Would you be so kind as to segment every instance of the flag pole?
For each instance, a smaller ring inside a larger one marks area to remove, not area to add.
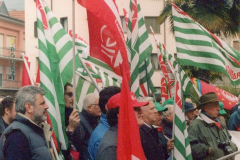
[[[86,65],[83,61],[80,55],[81,54],[78,54],[79,56],[80,61],[86,71],[90,78],[92,82],[95,86],[97,89],[99,93],[100,91],[100,90],[96,82],[93,78],[91,74],[86,66]]]
[[[76,83],[75,70],[76,66],[75,61],[75,0],[72,0],[72,28],[73,34],[72,38],[73,48],[73,96],[74,94],[73,99],[73,108],[76,109]]]
[[[148,96],[150,96],[149,83],[148,78],[147,65],[146,60],[144,61],[145,63],[145,68],[146,74],[146,78],[147,82],[146,80],[147,84],[148,92]]]

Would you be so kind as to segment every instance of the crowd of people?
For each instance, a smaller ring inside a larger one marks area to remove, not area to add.
[[[72,84],[68,83],[64,86],[65,114],[65,123],[66,133],[68,140],[68,145],[66,150],[59,150],[63,155],[66,160],[73,160],[73,153],[77,154],[80,160],[117,160],[117,143],[119,110],[121,98],[121,88],[114,86],[106,87],[100,91],[99,95],[92,93],[85,96],[82,106],[82,111],[80,112],[73,107],[73,88]],[[55,159],[51,138],[53,131],[49,124],[46,123],[48,106],[44,98],[45,92],[41,87],[33,86],[25,86],[18,91],[15,97],[7,96],[0,102],[0,132],[1,136],[0,141],[0,159],[11,160],[28,160],[32,159],[47,160]],[[200,97],[200,103],[198,107],[192,102],[190,98],[186,99],[182,106],[185,114],[186,123],[193,159],[214,160],[234,152],[238,150],[237,146],[231,141],[231,137],[228,130],[240,131],[240,95],[239,101],[233,109],[227,125],[222,115],[226,114],[223,103],[218,100],[216,93],[211,92],[205,94]],[[174,99],[165,100],[162,105],[160,100],[155,100],[151,97],[140,97],[136,99],[134,93],[130,92],[131,100],[130,105],[134,111],[140,134],[140,139],[146,160],[167,160],[172,158],[172,151],[174,148],[173,125],[174,117]],[[230,159],[234,159],[233,155]]]

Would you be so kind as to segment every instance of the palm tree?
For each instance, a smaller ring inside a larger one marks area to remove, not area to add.
[[[240,36],[240,0],[173,0],[176,5],[180,8],[187,13],[200,24],[213,33],[222,36],[226,37],[231,36],[235,37]],[[169,16],[171,31],[173,31],[173,24],[172,15],[171,0],[167,0],[166,6],[165,7],[161,13],[158,18],[158,21],[161,25]]]

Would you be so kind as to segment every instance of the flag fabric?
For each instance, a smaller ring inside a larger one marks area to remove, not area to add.
[[[178,63],[175,59],[168,51],[165,46],[165,45],[160,42],[159,41],[155,35],[153,30],[150,28],[154,36],[157,47],[157,52],[160,66],[163,73],[163,77],[165,78],[165,82],[164,80],[161,80],[161,85],[163,82],[167,83],[162,85],[166,85],[166,90],[168,91],[167,93],[171,98],[174,97],[175,89],[175,84],[174,86],[175,78],[175,74],[179,72],[178,70],[180,69],[181,70],[180,75],[182,88],[183,90],[184,96],[188,96],[190,88],[193,87],[195,91],[200,98],[201,94],[197,89],[192,83],[188,76],[185,73],[180,66],[178,69]],[[165,92],[164,95],[166,94]]]
[[[30,78],[28,74],[26,66],[27,67],[30,69],[30,62],[28,62],[28,57],[26,56],[24,56],[24,61],[26,61],[28,66],[25,65],[25,63],[23,63],[22,72],[22,87],[27,85],[31,85],[31,83]]]
[[[40,0],[36,0],[37,14],[37,24],[38,36],[39,54],[40,76],[40,86],[46,91],[45,98],[46,102],[49,106],[48,113],[50,117],[59,145],[59,147],[61,143],[61,149],[67,149],[68,141],[65,130],[65,113],[64,90],[64,85],[71,79],[73,75],[72,68],[72,58],[73,60],[72,51],[72,43],[69,35],[65,31],[62,26],[52,12],[45,3],[44,1]],[[78,67],[78,63],[76,63],[76,67]]]
[[[90,51],[90,55],[95,58],[99,59],[108,64],[117,75],[121,76],[121,70],[119,65],[122,64],[125,66],[126,71],[129,78],[130,79],[129,67],[126,47],[125,40],[121,25],[120,17],[118,11],[114,2],[110,0],[97,0],[99,1],[93,0],[78,0],[78,3],[87,9],[87,15],[89,30]]]
[[[138,98],[139,94],[139,88],[140,84],[144,83],[151,80],[152,79],[150,79],[154,71],[154,70],[149,60],[149,56],[151,55],[152,51],[151,41],[149,39],[148,34],[141,11],[140,5],[137,0],[131,0],[130,3],[130,9],[128,23],[127,39],[128,53],[128,58],[130,66],[131,76],[131,91],[133,91]],[[147,68],[147,72],[146,74],[146,70]],[[148,77],[148,79],[145,78]]]
[[[236,85],[240,84],[240,52],[227,45],[225,42],[207,30],[179,8],[172,2],[172,11],[174,28],[174,32],[176,41],[178,62],[182,65],[187,65],[192,66],[203,69],[210,70],[223,73],[228,76],[230,80],[232,85]]]
[[[76,89],[77,87],[76,94],[77,108],[81,113],[83,105],[83,101],[86,95],[92,93],[94,93],[98,95],[99,93],[97,89],[90,79],[88,78],[87,78],[77,71],[76,78]]]
[[[119,108],[118,128],[117,147],[117,160],[144,160],[146,159],[142,148],[139,129],[133,107],[130,105],[131,99],[130,92],[126,74],[124,69],[123,71],[123,80],[121,90],[121,102]]]
[[[209,92],[214,92],[216,93],[219,100],[224,104],[224,108],[228,110],[231,110],[234,105],[238,102],[238,97],[226,91],[212,85],[208,84],[205,82],[201,80],[194,78],[191,79],[191,80],[196,87],[201,93],[201,94],[205,94]]]
[[[186,128],[185,115],[184,111],[182,107],[182,101],[181,103],[182,97],[181,88],[182,88],[180,80],[179,81],[180,75],[177,73],[175,77],[176,77],[175,84],[175,89],[174,108],[174,123],[173,127],[174,133],[174,143],[173,158],[176,160],[192,160],[192,157],[190,145],[188,135],[187,129]]]
[[[167,84],[166,78],[165,78],[163,74],[160,74],[160,78],[161,90],[161,99],[163,104],[164,102],[164,101],[170,98],[168,92],[168,88],[166,84]]]
[[[125,20],[126,28],[128,28],[128,24],[129,18],[128,12],[126,10],[124,6],[123,7],[124,18]]]

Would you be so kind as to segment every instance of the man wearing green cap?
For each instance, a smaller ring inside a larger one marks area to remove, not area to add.
[[[219,100],[219,105],[220,109],[218,119],[219,117],[219,120],[224,124],[222,125],[226,126],[226,123],[225,118],[221,115],[223,115],[227,114],[225,110],[224,109],[224,104],[220,101]]]
[[[158,112],[157,113],[157,119],[154,123],[154,127],[157,128],[158,128],[158,139],[160,143],[160,144],[162,147],[164,153],[165,159],[168,159],[169,158],[169,154],[172,148],[173,149],[174,147],[174,141],[173,139],[169,140],[170,139],[165,136],[164,135],[162,131],[162,128],[160,127],[163,119],[163,112],[167,111],[169,109],[164,107],[157,102],[154,102],[155,107]]]
[[[190,125],[188,129],[189,141],[191,145],[192,155],[194,160],[196,159],[207,160],[214,160],[220,158],[236,151],[237,151],[237,149],[236,145],[232,142],[231,141],[231,137],[228,131],[218,118],[220,109],[219,106],[219,101],[215,92],[210,92],[201,96],[200,99],[201,104],[200,104],[202,111],[198,117],[190,123]],[[229,158],[230,159],[234,159],[234,155],[233,157]]]

